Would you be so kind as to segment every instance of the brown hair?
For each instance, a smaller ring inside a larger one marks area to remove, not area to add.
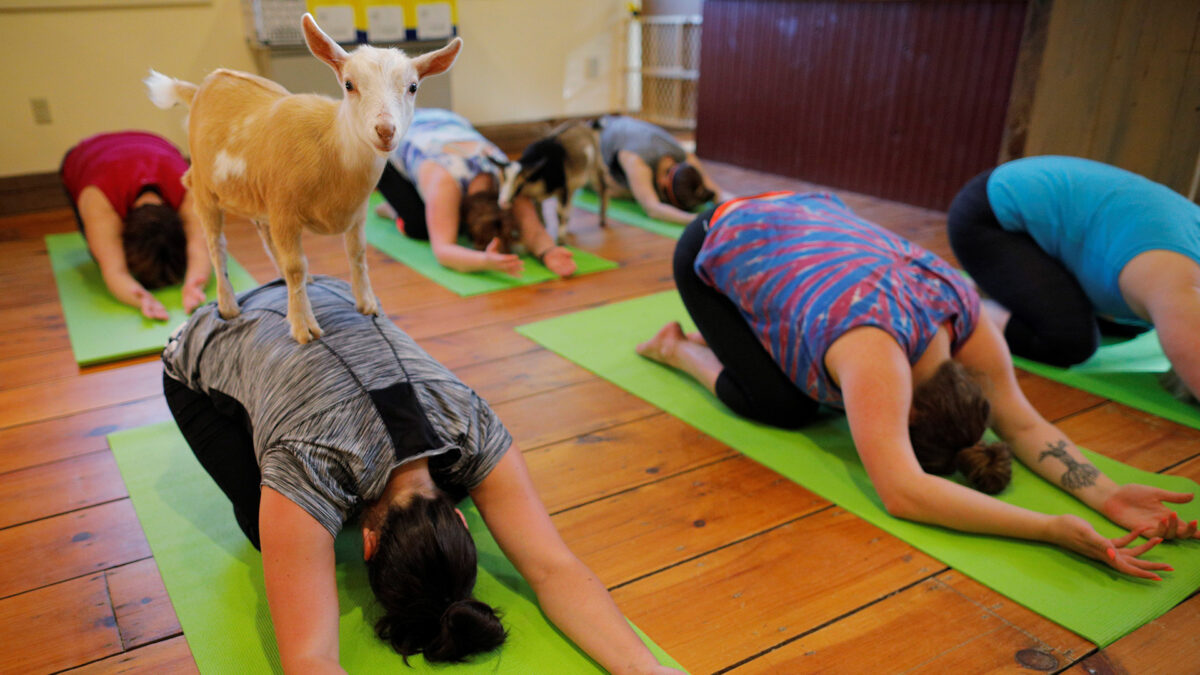
[[[704,185],[703,178],[698,169],[686,162],[680,162],[673,165],[668,169],[665,194],[663,195],[667,202],[683,210],[691,211],[714,198],[715,194]]]
[[[463,233],[469,238],[476,249],[483,251],[493,239],[499,238],[499,250],[503,253],[510,253],[517,238],[518,228],[511,209],[501,209],[498,200],[499,194],[497,190],[486,190],[464,196],[460,210],[460,220],[463,225]]]
[[[129,210],[122,233],[122,240],[128,271],[146,289],[153,289],[178,283],[182,280],[186,271],[187,257],[187,244],[181,219],[173,209],[163,204],[144,204]]]
[[[380,533],[378,550],[367,562],[368,581],[384,613],[375,621],[376,634],[405,658],[420,653],[430,662],[464,662],[473,654],[494,650],[505,641],[507,634],[495,609],[473,597],[477,568],[477,553],[474,541],[454,509],[454,504],[443,492],[434,497],[417,496],[404,506],[390,506]]]
[[[1011,479],[1011,449],[1004,443],[985,443],[982,438],[990,419],[990,405],[979,385],[962,365],[951,359],[942,364],[931,379],[914,390],[909,426],[909,434],[916,457],[924,470],[931,474],[947,475],[959,470],[972,486],[986,494],[996,494],[1005,488]]]

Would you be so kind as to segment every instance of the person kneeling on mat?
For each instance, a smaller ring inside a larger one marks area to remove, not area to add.
[[[281,279],[239,295],[240,316],[223,321],[212,304],[201,307],[170,339],[164,351],[164,388],[169,408],[197,459],[233,504],[234,517],[249,540],[261,549],[267,599],[284,668],[288,672],[338,671],[338,594],[335,578],[334,537],[359,515],[369,582],[385,612],[376,625],[377,635],[404,656],[420,653],[429,661],[458,661],[499,646],[507,635],[495,609],[473,598],[477,551],[456,502],[469,494],[503,551],[534,589],[543,612],[576,644],[611,672],[677,673],[659,664],[630,627],[597,577],[565,546],[542,505],[511,435],[485,402],[386,318],[359,314],[349,284],[321,275],[309,283],[313,310],[326,332],[320,343],[299,346],[291,339],[286,316],[288,290]]]
[[[89,250],[99,266],[106,287],[115,299],[137,308],[149,319],[168,320],[167,309],[148,291],[182,282],[183,309],[190,312],[205,301],[204,289],[211,271],[207,246],[188,194],[180,180],[189,167],[186,158],[167,140],[148,132],[127,131],[101,134],[84,139],[65,154],[59,175]]]
[[[1163,502],[1189,502],[1194,495],[1134,484],[1118,485],[1092,465],[1065,435],[1035,412],[1018,386],[1008,350],[997,328],[979,312],[979,297],[968,281],[938,257],[897,235],[859,218],[830,194],[773,193],[729,202],[688,224],[677,245],[673,267],[679,293],[700,334],[685,335],[678,323],[670,323],[638,348],[638,354],[690,374],[738,415],[776,426],[796,429],[815,419],[821,404],[845,409],[856,449],[885,509],[894,516],[958,530],[1044,541],[1090,557],[1129,575],[1157,580],[1167,565],[1139,558],[1163,539],[1197,537],[1197,522],[1183,523]],[[1009,484],[1013,454],[1030,469],[1130,532],[1113,540],[1103,537],[1082,517],[1038,513],[991,498]],[[978,491],[941,478],[959,470]],[[984,443],[981,438],[989,424],[1005,443]]]
[[[948,213],[949,240],[956,256],[981,289],[995,301],[985,303],[1014,354],[1065,368],[1088,359],[1098,349],[1101,334],[1128,336],[1153,327],[1173,370],[1164,382],[1176,397],[1193,402],[1200,393],[1200,252],[1200,207],[1167,187],[1136,174],[1095,161],[1075,157],[1041,156],[1011,161],[975,177],[956,195]]]

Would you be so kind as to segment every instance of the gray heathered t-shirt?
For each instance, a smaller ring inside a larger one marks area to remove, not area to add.
[[[220,319],[215,302],[202,307],[173,335],[162,354],[167,374],[191,389],[216,398],[230,397],[245,408],[264,485],[270,486],[303,508],[334,535],[365,503],[379,496],[392,470],[405,462],[428,456],[434,482],[458,499],[480,484],[513,442],[510,434],[487,404],[385,317],[368,317],[358,313],[349,283],[320,275],[307,287],[313,310],[325,336],[301,346],[292,339],[286,317],[287,287],[281,279],[239,295],[240,316],[228,321]]]
[[[635,118],[624,116],[607,116],[602,119],[602,127],[600,135],[600,151],[602,159],[613,177],[621,186],[628,188],[627,180],[623,169],[620,165],[617,157],[619,150],[628,150],[639,156],[653,171],[662,157],[670,157],[677,162],[685,162],[687,157],[686,152],[670,133],[652,124]]]

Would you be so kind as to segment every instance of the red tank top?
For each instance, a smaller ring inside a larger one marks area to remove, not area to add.
[[[83,140],[72,149],[64,159],[61,174],[62,180],[75,203],[84,188],[92,184],[102,191],[120,218],[124,220],[142,188],[147,185],[157,186],[166,203],[177,211],[186,193],[180,178],[188,168],[187,160],[169,141],[151,133],[136,130],[95,135]]]

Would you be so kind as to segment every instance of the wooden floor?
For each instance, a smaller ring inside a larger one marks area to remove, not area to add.
[[[985,672],[1017,669],[1040,651],[1044,670],[1077,673],[1194,673],[1200,671],[1200,598],[1194,597],[1103,651],[643,402],[516,334],[514,325],[670,288],[672,241],[617,224],[601,230],[594,216],[576,210],[577,245],[622,263],[617,271],[461,299],[371,249],[369,264],[375,288],[391,318],[493,404],[525,453],[538,487],[566,541],[609,587],[624,612],[692,672]],[[0,218],[0,672],[186,672],[196,669],[104,436],[110,432],[168,419],[155,356],[80,371],[73,361],[42,235],[74,229],[68,209]],[[1025,374],[1021,382],[1037,408],[1081,444],[1140,468],[1200,478],[1200,432]],[[843,193],[853,209],[948,257],[943,214]],[[229,230],[231,252],[261,281],[276,276],[249,225],[234,223]],[[737,194],[807,186],[797,182],[715,164],[717,179]],[[305,245],[314,272],[347,275],[339,240],[309,238]]]

